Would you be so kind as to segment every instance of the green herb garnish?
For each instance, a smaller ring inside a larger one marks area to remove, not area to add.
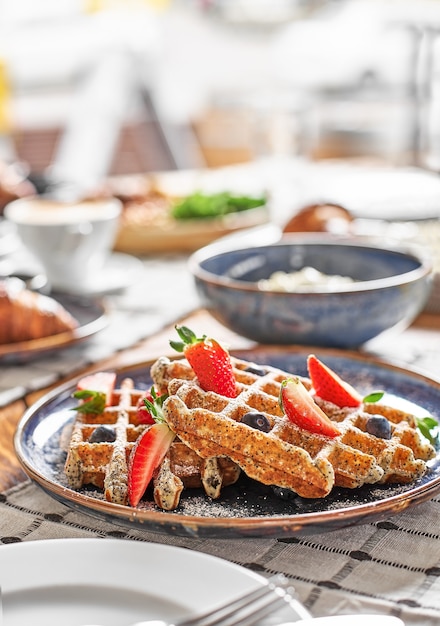
[[[106,404],[106,394],[102,392],[95,391],[89,390],[78,390],[72,394],[72,397],[85,401],[73,409],[79,412],[83,413],[100,414],[104,411]]]
[[[422,435],[435,447],[439,447],[439,424],[437,420],[430,416],[422,418],[415,417],[416,426]],[[375,391],[363,398],[363,403],[375,403],[381,400],[384,395],[384,391]]]
[[[416,418],[416,424],[421,433],[434,447],[438,447],[439,443],[439,425],[438,421],[434,418],[430,416],[427,416],[423,418]]]
[[[422,418],[415,417],[416,426],[422,435],[435,447],[439,447],[439,424],[437,420],[430,416]],[[363,400],[364,403],[375,403],[381,400],[384,395],[384,391],[375,391],[368,395]]]
[[[265,205],[267,201],[265,197],[236,196],[228,192],[209,194],[199,192],[195,192],[177,203],[171,210],[172,216],[176,219],[180,220],[191,219],[201,219],[219,217],[232,213],[239,212]]]
[[[366,403],[376,403],[380,401],[383,397],[385,392],[381,391],[374,391],[363,398],[363,402]]]

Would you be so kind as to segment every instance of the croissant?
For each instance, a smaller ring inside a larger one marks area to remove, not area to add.
[[[7,344],[42,338],[73,330],[78,327],[78,322],[60,303],[48,296],[28,290],[22,281],[15,279],[0,280],[0,344]]]

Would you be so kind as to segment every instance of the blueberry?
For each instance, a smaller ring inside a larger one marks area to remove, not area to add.
[[[114,442],[116,439],[116,433],[114,428],[104,425],[100,425],[94,430],[89,438],[89,442],[91,443]]]
[[[257,376],[263,376],[267,373],[265,369],[255,364],[254,364],[247,366],[245,370],[244,371],[248,372]]]
[[[271,425],[268,419],[264,414],[256,412],[248,412],[241,418],[241,422],[255,429],[265,432],[269,432],[271,428]]]
[[[368,418],[366,425],[366,431],[370,434],[379,438],[386,439],[391,439],[391,425],[388,419],[380,415],[373,415]]]

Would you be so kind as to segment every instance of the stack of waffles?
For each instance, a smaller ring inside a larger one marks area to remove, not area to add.
[[[190,367],[184,360],[172,361],[161,357],[153,366],[152,375],[156,386],[162,390],[167,389],[170,396],[164,406],[165,417],[169,425],[185,443],[203,457],[214,456],[225,456],[233,460],[250,477],[262,483],[287,488],[306,498],[324,498],[334,486],[353,488],[375,483],[409,483],[422,476],[426,470],[426,461],[436,455],[433,447],[421,438],[415,426],[414,417],[399,410],[377,404],[343,409],[316,399],[329,417],[337,422],[341,435],[333,439],[314,434],[298,427],[284,416],[278,401],[282,381],[292,376],[288,373],[266,365],[261,373],[248,362],[232,358],[239,393],[236,398],[226,398],[215,393],[203,391],[198,385]],[[369,434],[366,430],[366,424],[371,412],[384,415],[392,424],[392,437],[388,440]],[[271,426],[268,433],[251,428],[240,421],[244,414],[256,411],[266,414]],[[302,379],[304,385],[310,389],[310,380]]]
[[[413,415],[379,404],[343,409],[314,398],[328,416],[338,424],[339,436],[330,438],[303,430],[287,419],[280,407],[278,400],[282,381],[293,375],[270,366],[257,366],[244,360],[232,358],[238,393],[234,399],[201,389],[186,359],[171,360],[162,356],[151,367],[151,376],[158,395],[169,393],[163,407],[165,420],[177,436],[154,479],[154,499],[159,508],[172,509],[178,505],[182,488],[203,486],[211,498],[219,497],[222,487],[236,481],[241,470],[252,479],[264,484],[288,489],[305,498],[323,498],[336,486],[354,488],[367,484],[410,483],[421,477],[427,469],[426,461],[435,456],[435,450],[418,432]],[[73,489],[90,483],[103,489],[107,500],[123,504],[127,503],[127,458],[136,439],[146,427],[135,424],[136,403],[143,392],[133,389],[132,381],[127,380],[114,395],[114,406],[109,407],[91,423],[88,417],[79,413],[73,431],[66,466],[66,473]],[[391,422],[391,439],[383,439],[367,433],[366,425],[371,413],[384,415]],[[113,423],[118,436],[114,443],[93,444],[88,441],[92,429],[99,423]],[[268,433],[255,429],[240,421],[249,412],[264,413],[270,425]],[[310,381],[302,377],[303,384],[310,389]]]

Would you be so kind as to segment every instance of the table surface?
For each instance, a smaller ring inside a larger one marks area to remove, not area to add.
[[[0,409],[0,493],[22,482],[26,477],[14,452],[13,438],[17,424],[25,409],[30,406],[54,387],[63,384],[63,380],[58,380],[56,385],[51,385],[28,393],[18,400]],[[165,354],[170,354],[169,341],[175,334],[172,324],[152,337],[140,342],[136,346],[120,352],[104,360],[100,363],[85,368],[75,374],[79,376],[90,371],[119,369],[132,363],[148,361]],[[219,326],[207,312],[199,310],[181,322],[195,328],[212,329],[213,334]],[[221,327],[220,334],[230,341],[231,348],[244,348],[253,344]],[[64,380],[68,381],[71,376],[66,376]]]
[[[393,336],[379,344],[372,343],[373,347],[370,351],[378,357],[399,363],[425,370],[429,375],[431,366],[430,357],[440,352],[440,316],[422,313],[411,327],[398,336]],[[30,406],[53,388],[71,379],[70,374],[54,384],[28,393],[18,400],[0,409],[0,492],[19,484],[25,477],[14,451],[13,438],[17,424],[25,409]],[[141,362],[153,360],[159,356],[170,354],[169,339],[175,335],[174,323],[152,336],[131,347],[75,373],[75,377],[92,371],[117,369]],[[230,331],[220,324],[206,310],[200,309],[177,322],[193,328],[201,329],[205,333],[222,339],[231,351],[253,347],[258,345]],[[430,374],[435,378],[440,378],[440,360],[437,366]]]
[[[18,422],[26,409],[49,390],[69,379],[93,370],[116,369],[151,360],[170,352],[169,339],[175,336],[174,323],[185,323],[199,333],[209,334],[228,345],[232,351],[256,345],[225,329],[205,311],[199,309],[184,258],[145,259],[143,283],[107,298],[111,309],[109,328],[83,344],[21,364],[0,364],[0,554],[3,545],[45,539],[116,537],[183,547],[219,557],[266,576],[281,572],[292,580],[300,599],[314,616],[341,613],[386,613],[401,617],[407,626],[433,626],[440,623],[440,494],[430,500],[396,513],[384,520],[363,522],[349,527],[331,531],[319,529],[312,534],[281,538],[272,537],[206,538],[161,534],[148,529],[125,528],[108,520],[103,521],[67,506],[48,495],[28,478],[22,469],[14,452],[13,437]],[[436,380],[440,380],[440,314],[424,312],[411,327],[394,335],[384,336],[364,346],[361,353],[417,370]],[[160,293],[160,298],[151,299],[150,293]]]
[[[26,479],[14,452],[13,437],[18,422],[26,408],[30,406],[54,387],[68,380],[72,376],[66,376],[64,380],[59,380],[56,384],[28,393],[20,399],[0,409],[0,492],[15,486]],[[421,314],[413,325],[398,337],[391,338],[387,347],[376,354],[380,357],[389,358],[393,361],[402,361],[398,356],[404,354],[404,360],[409,359],[404,349],[419,348],[422,353],[424,345],[430,354],[434,346],[440,346],[440,315]],[[173,324],[149,338],[104,360],[99,364],[95,364],[76,373],[75,376],[99,369],[106,370],[118,369],[131,364],[152,360],[162,355],[170,355],[169,339],[175,335]],[[217,322],[205,310],[200,309],[179,322],[194,328],[202,329],[207,334],[221,338],[229,346],[231,351],[255,346],[256,344],[229,331]],[[436,373],[440,373],[440,362]]]
[[[141,530],[124,531],[110,523],[98,522],[84,514],[79,514],[52,499],[30,481],[20,467],[14,452],[13,437],[17,423],[26,408],[49,390],[43,387],[0,409],[0,507],[4,528],[0,533],[0,545],[18,541],[75,537],[114,537],[181,546],[223,558],[267,576],[280,572],[292,579],[299,598],[314,616],[338,613],[384,613],[399,616],[407,626],[438,624],[440,619],[440,496],[383,521],[304,537],[281,539],[268,538],[230,539],[194,539]],[[414,325],[395,338],[380,342],[380,350],[373,346],[370,350],[375,356],[421,366],[433,375],[440,372],[437,356],[440,348],[440,318],[434,315],[422,314]],[[139,343],[83,370],[113,369],[152,359],[170,353],[168,340],[174,333],[173,325]],[[213,335],[227,343],[231,351],[256,345],[228,331],[203,310],[197,310],[180,322]]]

